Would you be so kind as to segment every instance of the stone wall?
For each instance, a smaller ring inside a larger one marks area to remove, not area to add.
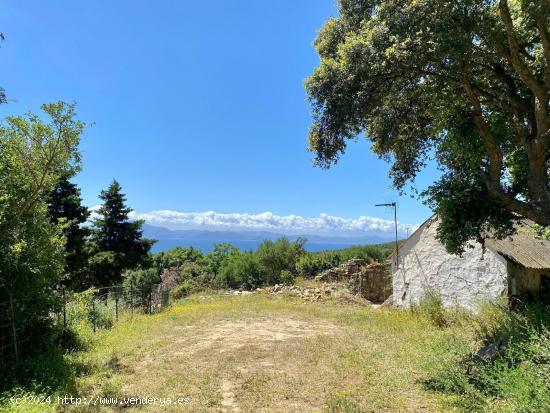
[[[392,287],[391,264],[390,262],[383,263],[373,262],[374,263],[361,268],[361,270],[352,277],[350,285],[353,292],[359,294],[366,299],[374,303],[382,303],[392,295]]]
[[[160,277],[162,281],[152,287],[152,303],[154,307],[158,307],[163,305],[163,302],[167,300],[167,293],[173,288],[182,282],[181,273],[180,269],[176,267],[172,267],[170,268],[164,269]]]
[[[488,249],[483,249],[479,243],[473,243],[461,256],[449,254],[436,237],[437,233],[437,218],[432,218],[414,233],[404,244],[399,252],[398,261],[393,256],[393,305],[400,307],[408,307],[422,299],[429,292],[440,295],[444,305],[448,307],[456,305],[470,309],[474,309],[477,302],[507,294],[508,285],[507,266],[506,260],[498,254]]]
[[[315,278],[324,282],[329,282],[344,281],[348,283],[351,291],[374,303],[383,303],[392,293],[392,286],[391,267],[390,263],[381,264],[376,262],[369,264],[363,259],[352,259],[337,267],[324,271]]]
[[[332,268],[322,272],[315,278],[320,281],[326,282],[343,281],[349,280],[353,276],[361,271],[363,267],[367,265],[366,261],[362,259],[352,259],[336,267]]]

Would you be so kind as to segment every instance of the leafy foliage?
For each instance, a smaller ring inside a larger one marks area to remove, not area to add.
[[[393,250],[393,243],[391,246],[387,245],[352,246],[348,248],[337,250],[327,250],[314,253],[306,253],[300,257],[296,264],[298,274],[304,277],[313,277],[325,270],[338,266],[351,259],[358,258],[363,259],[369,263],[374,261],[383,262],[390,255]]]
[[[263,280],[265,284],[275,284],[281,280],[281,273],[284,271],[292,274],[296,274],[296,261],[305,253],[304,246],[306,239],[300,238],[291,243],[287,238],[283,237],[275,241],[266,240],[260,244],[256,253],[260,264],[263,275]]]
[[[239,254],[239,249],[231,244],[227,243],[215,244],[213,251],[207,254],[205,262],[206,262],[207,270],[214,274],[218,274],[220,270],[225,264],[230,257]]]
[[[203,255],[201,251],[192,247],[185,248],[177,247],[176,248],[166,251],[159,252],[153,256],[153,265],[157,270],[159,274],[165,269],[175,267],[180,267],[186,262],[195,262],[201,259]]]
[[[45,336],[44,329],[49,323],[49,314],[54,304],[53,288],[63,273],[65,240],[62,232],[63,226],[55,226],[50,220],[46,200],[62,176],[73,173],[79,169],[80,157],[77,148],[85,124],[75,119],[74,105],[59,102],[42,105],[42,110],[49,119],[47,124],[37,115],[30,113],[24,116],[9,116],[0,130],[0,302],[13,300],[21,334],[27,335],[30,343],[38,343]]]
[[[160,278],[158,273],[155,268],[148,268],[146,269],[140,269],[127,271],[124,276],[123,286],[124,290],[129,291],[132,289],[136,291],[150,291],[153,285],[160,282]]]
[[[314,121],[309,134],[310,149],[316,153],[316,165],[329,168],[344,153],[348,141],[363,132],[372,143],[372,151],[392,163],[390,173],[396,188],[404,190],[431,158],[435,159],[443,172],[443,177],[423,194],[445,223],[438,234],[450,252],[461,252],[466,241],[480,236],[488,227],[498,229],[502,235],[510,230],[510,218],[519,214],[543,225],[550,225],[550,188],[548,174],[550,142],[550,42],[549,25],[550,7],[547,1],[521,0],[414,0],[339,0],[339,17],[328,19],[314,43],[322,62],[305,83],[313,109]]]
[[[245,252],[237,254],[231,255],[227,260],[224,266],[221,268],[216,280],[220,284],[226,287],[234,288],[253,289],[258,287],[263,284],[262,271],[259,257],[255,254],[251,252]]]
[[[493,356],[483,356],[472,354],[472,347],[467,340],[453,334],[442,340],[436,347],[427,365],[430,377],[426,384],[429,389],[457,395],[456,404],[462,411],[475,412],[505,412],[514,411],[532,413],[543,411],[541,407],[550,405],[550,321],[548,309],[538,304],[530,304],[514,312],[509,311],[507,307],[500,303],[486,303],[478,314],[469,318],[469,325],[474,332],[477,344],[486,345],[500,343],[500,347]],[[433,321],[437,323],[444,310],[429,313]],[[440,314],[436,319],[432,318],[433,314]]]
[[[291,242],[284,237],[274,241],[266,240],[253,252],[244,252],[229,243],[216,244],[213,250],[205,255],[192,247],[178,248],[153,255],[151,261],[158,278],[164,269],[177,269],[182,283],[171,293],[176,297],[182,297],[189,293],[214,288],[235,288],[252,289],[265,285],[272,285],[278,283],[293,284],[297,276],[312,277],[324,270],[338,265],[352,258],[364,258],[367,262],[376,261],[383,261],[393,250],[385,245],[355,246],[340,250],[309,253],[304,250],[305,238]]]

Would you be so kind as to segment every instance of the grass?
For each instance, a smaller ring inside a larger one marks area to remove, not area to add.
[[[31,367],[47,370],[44,366],[54,366],[51,377],[64,377],[50,386],[29,386],[4,394],[3,410],[19,412],[75,411],[92,412],[113,412],[126,410],[126,406],[104,404],[115,397],[120,404],[123,399],[153,397],[157,399],[139,407],[140,412],[180,411],[199,412],[224,411],[257,412],[493,412],[543,412],[548,392],[550,335],[543,328],[547,314],[543,311],[514,315],[505,313],[502,307],[488,305],[479,316],[467,316],[456,310],[443,310],[434,297],[410,311],[383,308],[377,309],[337,301],[305,302],[295,297],[258,294],[239,296],[204,293],[178,302],[160,314],[130,316],[110,329],[88,336],[89,345],[86,349],[37,361]],[[509,345],[503,354],[493,362],[474,360],[471,355],[479,346],[507,336]],[[103,405],[88,406],[58,405],[57,396],[76,396],[88,399],[103,398]],[[52,396],[52,404],[11,404],[8,396]],[[49,380],[45,371],[42,382]],[[182,404],[168,404],[179,399]]]
[[[430,378],[426,383],[426,388],[456,396],[453,405],[463,411],[485,413],[550,413],[550,309],[540,304],[526,304],[518,311],[510,312],[504,303],[485,303],[478,314],[459,318],[451,312],[439,309],[433,303],[423,309],[428,310],[433,323],[443,320],[444,325],[452,325],[459,321],[472,331],[473,335],[468,341],[465,337],[448,337],[442,340],[433,347],[426,365]],[[474,351],[486,345],[492,346],[493,350],[490,354],[476,354]]]
[[[296,298],[256,294],[235,297],[212,294],[195,296],[179,302],[165,312],[150,316],[136,316],[94,335],[90,349],[66,355],[66,362],[74,367],[74,382],[66,388],[52,390],[53,396],[69,394],[85,397],[140,397],[147,396],[167,399],[188,398],[188,405],[143,405],[139,411],[186,411],[199,412],[222,411],[253,411],[286,412],[296,411],[355,412],[446,412],[446,396],[427,391],[422,384],[427,378],[424,367],[426,356],[437,342],[455,333],[450,329],[442,330],[410,312],[384,309],[376,310],[351,304],[336,303],[306,303]],[[49,406],[15,405],[5,402],[5,409],[12,411],[119,411],[120,406],[59,406],[56,402]]]

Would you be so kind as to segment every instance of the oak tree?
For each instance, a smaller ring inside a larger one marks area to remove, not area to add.
[[[441,217],[439,236],[450,251],[461,252],[468,239],[479,238],[488,228],[502,234],[509,232],[515,218],[524,217],[544,226],[550,225],[549,155],[550,151],[550,0],[340,0],[338,17],[329,19],[317,35],[315,46],[322,61],[305,83],[315,117],[309,136],[310,148],[315,154],[315,163],[322,167],[330,167],[344,152],[348,141],[363,133],[372,143],[372,151],[391,162],[390,175],[396,188],[404,191],[431,158],[436,160],[442,177],[423,193],[426,200]]]

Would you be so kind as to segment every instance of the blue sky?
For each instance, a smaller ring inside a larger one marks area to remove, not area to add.
[[[144,216],[158,210],[200,214],[206,211],[254,216],[267,212],[279,217],[291,215],[317,219],[322,213],[352,222],[362,216],[392,219],[389,211],[373,207],[376,203],[398,198],[387,176],[388,165],[371,154],[366,139],[351,145],[338,165],[327,171],[312,167],[311,154],[307,152],[307,132],[311,117],[302,82],[319,62],[312,45],[316,31],[329,16],[337,14],[334,0],[292,0],[268,2],[250,0],[178,1],[135,1],[24,1],[4,1],[0,27],[7,37],[0,47],[0,84],[14,101],[0,107],[0,115],[36,111],[41,103],[58,100],[77,100],[80,119],[95,123],[82,138],[83,172],[75,179],[81,187],[85,203],[91,206],[98,203],[97,194],[115,178],[122,184],[131,207]],[[399,221],[417,225],[430,215],[430,211],[418,201],[405,196],[399,198]],[[421,188],[437,176],[433,167],[418,179]]]

